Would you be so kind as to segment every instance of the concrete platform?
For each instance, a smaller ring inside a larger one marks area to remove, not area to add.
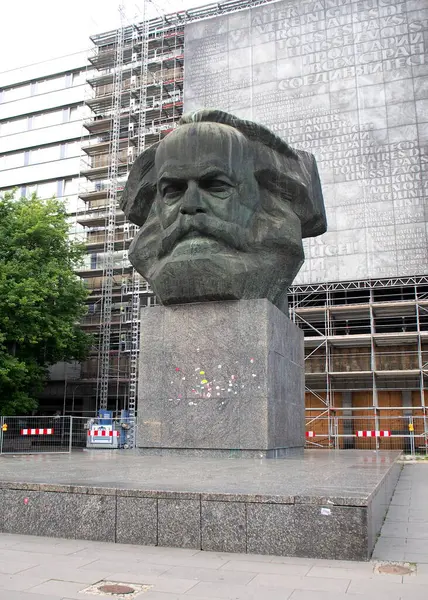
[[[256,459],[143,456],[137,452],[95,450],[67,455],[1,456],[0,461],[0,528],[2,532],[158,546],[173,546],[214,551],[349,560],[369,560],[402,467],[395,461],[400,453],[357,451],[305,451],[304,456],[285,459]]]

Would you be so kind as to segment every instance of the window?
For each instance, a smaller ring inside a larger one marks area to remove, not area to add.
[[[71,179],[66,179],[64,183],[64,195],[72,195],[77,194],[78,190],[78,182],[79,182],[78,178],[75,178]]]
[[[52,146],[48,146],[41,148],[36,149],[31,151],[30,164],[36,164],[58,160],[60,157],[60,151],[58,145],[54,145]]]
[[[38,82],[38,86],[37,93],[40,94],[55,91],[64,87],[64,76],[56,77],[51,78]]]
[[[24,166],[24,152],[18,152],[16,153],[7,154],[0,156],[0,170],[6,170]]]
[[[61,110],[55,110],[57,111],[52,111],[44,113],[41,116],[41,120],[40,127],[45,127],[59,124],[64,121],[62,121],[63,115],[63,111]]]
[[[73,79],[73,86],[81,85],[85,83],[86,79],[86,72],[84,71],[74,72],[72,77]]]
[[[27,188],[26,186],[22,186],[20,189],[20,197],[26,197],[27,195]]]
[[[37,82],[32,82],[30,86],[30,95],[33,96],[37,94]]]
[[[70,108],[64,108],[62,111],[62,123],[65,123],[70,121]]]
[[[65,76],[65,87],[67,88],[71,87],[71,86],[73,82],[73,76],[71,73],[67,73]]]
[[[38,194],[38,188],[37,184],[31,184],[26,186],[27,188],[27,193],[28,197],[30,197],[35,193],[37,196]]]
[[[28,166],[30,163],[30,151],[25,151],[24,154],[24,166]]]
[[[63,196],[64,186],[64,179],[63,181],[62,179],[57,181],[57,185],[56,196],[57,198],[61,198]]]
[[[39,198],[43,199],[52,198],[55,194],[56,196],[57,186],[57,182],[55,181],[48,181],[50,182],[46,182],[39,184],[38,183],[37,193],[39,197]]]
[[[1,125],[1,129],[0,133],[2,136],[11,135],[22,132],[27,130],[27,118],[21,118],[3,122]]]
[[[41,127],[42,127],[42,121],[43,115],[41,114],[37,114],[32,116],[32,129],[37,129]]]
[[[67,145],[66,154],[67,158],[80,156],[80,149],[81,145],[80,141],[72,141],[74,142],[69,142],[65,145]]]
[[[2,102],[8,102],[18,100],[30,96],[30,84],[23,85],[3,90],[3,95]]]

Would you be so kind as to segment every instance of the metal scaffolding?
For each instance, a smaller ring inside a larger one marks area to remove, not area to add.
[[[391,414],[420,416],[423,432],[427,432],[426,392],[428,381],[428,277],[423,276],[376,280],[370,280],[293,286],[290,291],[290,317],[303,329],[305,338],[305,357],[307,426],[322,439],[310,443],[331,448],[338,433],[335,429],[338,415],[365,415],[373,420],[373,429],[380,430]]]
[[[101,304],[100,327],[99,374],[97,385],[97,407],[101,409],[107,409],[110,372],[111,318],[112,314],[112,296],[114,269],[114,250],[119,168],[120,134],[122,83],[122,71],[124,51],[124,30],[122,26],[117,32],[114,72],[114,84],[111,113],[112,121],[112,128],[110,148],[110,160],[108,178],[108,212],[106,221],[102,293]]]

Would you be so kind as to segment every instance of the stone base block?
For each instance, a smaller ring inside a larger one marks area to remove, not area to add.
[[[211,456],[240,452],[245,456],[277,457],[290,455],[291,450],[302,449],[304,444],[304,369],[303,332],[267,300],[242,300],[161,307],[142,311],[138,401],[139,413],[137,446],[151,450],[157,449],[189,455],[194,452]]]
[[[89,454],[47,458],[40,473],[29,461],[15,462],[9,477],[18,481],[0,481],[0,528],[2,532],[147,545],[172,546],[219,552],[232,552],[347,560],[366,560],[370,558],[402,467],[395,460],[398,454],[345,451],[305,452],[304,457],[281,460],[207,459],[184,457],[150,457],[113,450],[107,462],[101,450]],[[63,484],[67,473],[68,485]]]

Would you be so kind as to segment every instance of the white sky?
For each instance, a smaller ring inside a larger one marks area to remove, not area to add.
[[[126,24],[140,20],[143,12],[143,0],[3,0],[0,12],[0,72],[6,71],[27,65],[84,50],[92,46],[88,36],[120,27],[120,22],[119,3],[125,4]],[[212,0],[154,0],[149,8],[151,17],[164,12],[171,12],[208,3]]]

